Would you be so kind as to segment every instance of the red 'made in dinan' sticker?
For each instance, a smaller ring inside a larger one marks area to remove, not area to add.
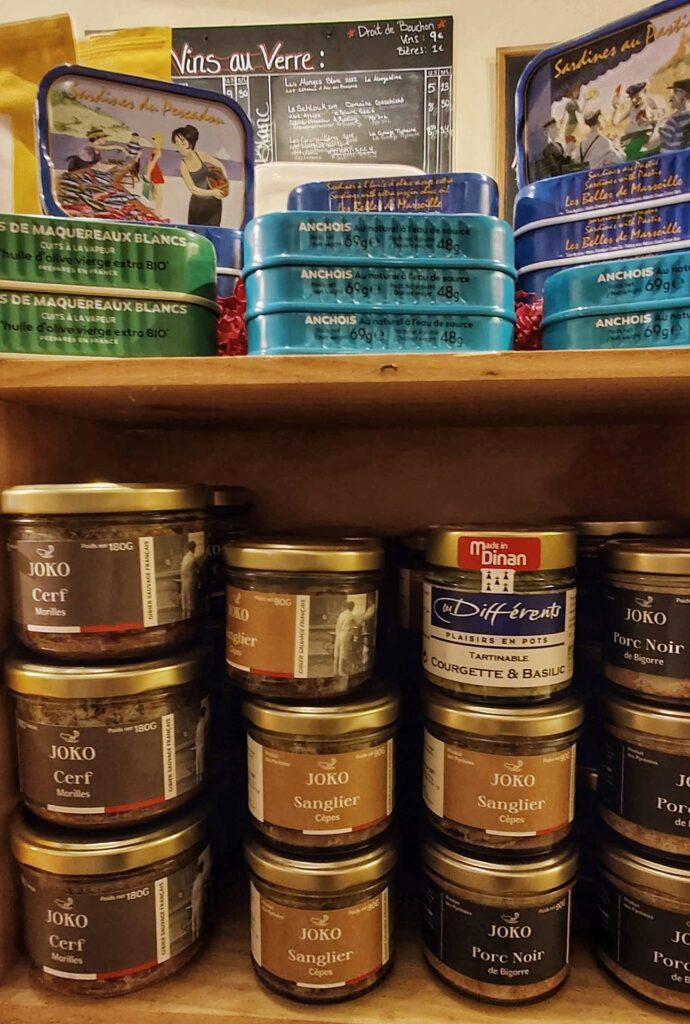
[[[538,537],[500,536],[493,537],[485,536],[480,537],[470,536],[461,536],[458,541],[458,567],[462,569],[478,570],[487,569],[510,569],[518,571],[533,571],[541,568],[541,554],[542,542]]]

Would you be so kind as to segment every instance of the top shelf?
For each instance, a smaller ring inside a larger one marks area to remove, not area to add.
[[[490,422],[576,422],[613,419],[664,418],[687,415],[690,401],[690,349],[565,352],[519,352],[491,354],[320,356],[152,359],[0,357],[0,401],[30,405],[139,426],[287,424],[327,423],[333,426],[447,424]]]

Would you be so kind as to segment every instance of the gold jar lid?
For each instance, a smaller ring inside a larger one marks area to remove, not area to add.
[[[652,705],[635,700],[629,700],[609,690],[604,700],[603,709],[606,720],[611,724],[649,735],[684,741],[690,740],[690,711],[679,708],[673,708]]]
[[[282,703],[258,699],[246,699],[243,704],[243,715],[248,722],[262,730],[294,737],[335,737],[384,728],[398,722],[400,703],[399,694],[394,690],[375,687],[371,696],[367,698],[313,705]]]
[[[606,538],[629,537],[662,536],[670,537],[677,536],[690,529],[690,520],[678,518],[664,518],[649,520],[627,520],[605,519],[577,520],[572,524],[579,537],[605,540]]]
[[[380,541],[369,539],[348,540],[340,539],[285,537],[244,537],[228,542],[223,549],[225,563],[228,567],[252,570],[298,572],[362,572],[382,569],[384,562],[384,552]]]
[[[584,720],[584,704],[578,697],[568,696],[541,704],[512,707],[499,707],[475,704],[458,700],[443,692],[434,690],[429,687],[423,693],[423,710],[427,719],[451,730],[464,733],[497,738],[520,737],[551,737],[577,730]]]
[[[114,834],[74,831],[29,818],[25,813],[18,812],[11,825],[11,846],[14,856],[20,864],[56,875],[85,876],[111,875],[153,865],[185,852],[207,838],[207,807],[201,803],[193,811],[148,829],[127,829]]]
[[[38,515],[111,514],[133,512],[156,512],[204,509],[209,503],[210,494],[206,488],[196,485],[173,486],[154,484],[124,484],[108,482],[95,482],[80,484],[50,484],[12,487],[3,491],[0,501],[0,510],[6,515]]]
[[[640,887],[690,903],[690,874],[686,859],[656,860],[651,854],[629,849],[608,837],[599,847],[599,863],[614,876],[634,887]]]
[[[576,560],[576,536],[572,528],[558,527],[535,529],[498,525],[481,527],[460,525],[435,527],[430,531],[426,549],[426,561],[433,565],[475,571],[486,569],[510,569],[527,572],[544,571],[574,567]]]
[[[205,649],[196,648],[182,656],[138,662],[127,662],[102,665],[75,666],[59,663],[32,662],[13,657],[8,658],[5,664],[6,681],[10,689],[18,694],[58,699],[98,699],[138,695],[179,686],[200,678],[203,670],[206,653]]]
[[[603,547],[603,561],[605,568],[611,571],[618,571],[677,576],[690,576],[690,539],[670,539],[666,540],[632,541],[611,541]]]
[[[242,486],[214,486],[212,489],[212,496],[211,505],[218,509],[225,508],[247,510],[254,506],[254,495],[250,489]]]
[[[432,838],[427,838],[422,847],[422,859],[424,866],[450,883],[481,893],[497,896],[549,893],[574,881],[577,869],[578,857],[576,849],[569,845],[546,855],[517,861],[508,859],[479,859],[457,851]]]
[[[252,838],[245,843],[245,859],[251,871],[260,879],[268,883],[298,892],[305,893],[333,894],[382,880],[394,869],[397,859],[397,847],[392,841],[388,840],[355,853],[340,857],[328,856],[313,859],[293,857],[274,850]]]

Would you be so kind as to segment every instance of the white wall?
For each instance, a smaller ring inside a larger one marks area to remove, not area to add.
[[[554,43],[569,39],[643,7],[641,0],[466,0],[462,4],[454,0],[361,0],[346,5],[329,5],[320,0],[303,0],[298,6],[291,0],[255,0],[250,6],[233,0],[122,0],[99,4],[91,0],[26,0],[18,7],[2,6],[1,20],[15,20],[20,9],[23,17],[36,17],[67,9],[72,14],[78,35],[88,30],[126,27],[141,24],[200,25],[301,22],[324,20],[359,20],[453,14],[455,21],[455,92],[456,114],[455,170],[495,172],[495,48]]]

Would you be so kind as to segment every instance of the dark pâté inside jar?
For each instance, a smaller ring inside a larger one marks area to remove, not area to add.
[[[363,699],[312,705],[280,704],[257,699],[244,701],[243,711],[247,732],[249,809],[255,827],[271,841],[280,845],[313,849],[351,847],[373,840],[390,825],[393,815],[395,762],[394,739],[399,713],[399,696],[378,686]]]
[[[182,657],[98,666],[68,666],[58,663],[34,663],[13,658],[6,663],[6,679],[15,699],[20,787],[24,803],[41,818],[70,827],[111,828],[146,821],[167,813],[190,801],[200,791],[206,777],[206,742],[209,724],[209,701],[203,652],[196,650]]]
[[[423,665],[426,678],[435,686],[473,699],[512,702],[545,699],[568,686],[572,678],[575,611],[575,533],[567,528],[528,529],[500,527],[437,527],[430,532],[426,550],[427,567],[424,594],[424,642]]]
[[[171,976],[193,957],[201,945],[207,926],[207,910],[211,881],[211,861],[204,810],[198,808],[193,812],[147,829],[121,831],[109,835],[72,832],[20,815],[13,824],[11,838],[13,852],[19,864],[22,888],[25,946],[38,978],[45,985],[59,992],[95,997],[123,995]]]
[[[466,994],[492,1002],[514,1004],[537,1001],[554,993],[566,981],[569,971],[571,893],[577,871],[577,855],[572,847],[562,847],[546,855],[515,860],[470,856],[429,838],[422,848],[424,875],[422,893],[424,953],[432,968],[451,985]]]
[[[384,551],[379,541],[282,538],[243,538],[227,544],[224,550],[227,584],[226,661],[230,677],[247,691],[269,697],[327,698],[352,692],[371,677],[374,665],[379,584],[384,561]]]
[[[534,705],[515,707],[498,707],[462,702],[429,687],[424,696],[425,732],[424,767],[424,799],[431,824],[450,839],[464,846],[525,854],[550,850],[570,834],[574,817],[576,742],[584,715],[583,703],[573,696]]]
[[[252,961],[258,977],[269,987],[282,995],[306,1002],[327,1003],[362,995],[380,982],[390,969],[393,954],[392,915],[393,902],[392,881],[396,858],[395,846],[390,842],[379,843],[348,854],[320,858],[279,852],[252,839],[246,846],[245,855],[250,872]]]
[[[205,521],[208,496],[204,487],[96,483],[15,487],[2,493],[1,508],[7,518],[14,629],[19,640],[33,651],[59,659],[79,662],[162,655],[198,638],[203,609],[202,570],[205,557]]]
[[[604,673],[611,682],[633,694],[654,700],[690,703],[690,539],[640,541],[614,541],[605,547],[603,556],[606,573],[606,620],[604,646]]]

